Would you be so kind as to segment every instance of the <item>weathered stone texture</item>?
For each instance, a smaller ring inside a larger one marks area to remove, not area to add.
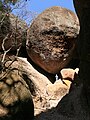
[[[15,58],[11,56],[9,56],[7,60],[6,65],[2,68],[4,69],[3,72],[1,68],[0,75],[0,120],[27,120],[25,119],[30,120],[32,120],[34,117],[34,106],[31,94],[29,87],[29,84],[25,81],[26,79],[24,74],[22,74],[22,73],[19,69],[17,65],[16,64],[17,68],[16,68],[13,66],[12,66],[15,61]],[[0,58],[1,60],[1,55]]]
[[[55,73],[59,72],[61,68],[65,67],[71,59],[72,57],[73,51],[75,47],[75,45],[76,39],[79,33],[79,24],[77,16],[72,12],[71,11],[61,7],[55,7],[57,6],[50,8],[46,10],[42,13],[34,20],[29,29],[27,35],[27,51],[29,56],[35,63],[48,72],[51,73],[55,74]]]

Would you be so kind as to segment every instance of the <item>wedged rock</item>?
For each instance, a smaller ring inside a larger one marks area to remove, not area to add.
[[[3,46],[4,46],[6,50],[11,48],[11,51],[16,51],[18,47],[19,48],[21,46],[25,47],[26,40],[27,28],[28,28],[26,23],[22,20],[21,20],[16,16],[12,14],[9,14],[0,12],[0,23],[1,21],[0,28],[0,51],[3,51],[2,47],[2,43],[4,43]]]
[[[53,74],[58,73],[61,69],[67,65],[72,58],[74,49],[75,49],[75,45],[76,39],[79,33],[79,22],[77,16],[71,11],[67,9],[61,7],[55,6],[48,9],[47,9],[39,15],[38,16],[33,22],[28,30],[27,35],[27,42],[26,44],[28,55],[35,63],[46,71]]]

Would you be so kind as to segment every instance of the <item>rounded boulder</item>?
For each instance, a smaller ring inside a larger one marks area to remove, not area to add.
[[[27,35],[26,47],[28,55],[32,60],[35,63],[40,67],[49,73],[55,74],[59,72],[62,68],[66,66],[72,58],[76,43],[76,39],[79,33],[79,22],[77,16],[71,11],[61,7],[56,6],[49,8],[44,11],[39,15],[37,17],[32,23],[28,30]]]

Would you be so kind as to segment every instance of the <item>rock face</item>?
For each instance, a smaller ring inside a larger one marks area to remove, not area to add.
[[[84,84],[84,91],[86,92],[87,102],[88,100],[87,105],[89,106],[89,110],[87,111],[90,111],[90,79],[89,81],[90,77],[89,74],[90,76],[90,2],[89,0],[83,1],[85,0],[80,1],[82,0],[77,1],[79,0],[73,0],[74,2],[75,7],[77,14],[79,18],[80,24],[80,32],[78,42],[78,49],[80,61],[80,70],[79,74],[81,82]]]
[[[78,43],[78,49],[80,60],[80,77],[83,81],[85,86],[86,86],[86,90],[88,88],[89,90],[90,84],[89,78],[90,70],[90,34],[89,36],[90,32],[90,27],[89,23],[90,19],[90,1],[88,0],[86,1],[82,0],[82,2],[80,1],[74,0],[74,3],[76,11],[80,21],[80,27],[81,27],[79,36],[78,40],[79,38]]]
[[[77,14],[79,18],[80,24],[80,32],[78,42],[78,51],[80,60],[79,71],[79,79],[80,80],[76,79],[73,84],[72,82],[72,88],[69,93],[70,94],[65,95],[62,99],[57,106],[57,111],[61,117],[62,116],[63,116],[62,120],[64,120],[64,116],[66,116],[66,120],[89,120],[90,118],[90,75],[89,77],[90,73],[90,0],[73,0],[74,2],[75,7]],[[76,81],[78,80],[78,82]]]
[[[77,16],[72,12],[71,11],[64,8],[58,7],[53,7],[46,10],[42,13],[34,20],[29,29],[27,35],[27,51],[29,56],[35,63],[46,71],[54,74],[58,72],[64,67],[66,66],[71,59],[72,57],[73,51],[75,47],[75,44],[77,36],[79,32],[79,24]]]
[[[9,68],[6,68],[2,73],[0,70],[0,120],[32,120],[34,117],[34,107],[32,98],[31,93],[29,89],[29,86],[25,80],[25,75],[20,71],[18,70],[20,69],[13,67],[15,68],[10,67],[13,65],[11,63],[11,66],[7,66],[10,64],[8,62],[12,63],[10,62],[12,61],[9,61],[5,63],[8,65],[5,65]]]
[[[74,84],[74,89],[70,92],[68,93],[70,94],[65,95],[62,99],[58,104],[56,108],[59,115],[60,116],[64,115],[63,116],[63,119],[61,120],[65,120],[64,119],[65,116],[67,120],[88,120],[90,119],[90,115],[88,109],[87,102],[87,98],[86,98],[84,93],[83,95],[83,85],[81,84],[77,85],[79,84],[75,85]]]
[[[9,56],[7,60],[4,62],[6,63],[5,66],[10,69],[13,69],[10,73],[0,84],[1,86],[2,84],[2,91],[3,93],[8,91],[7,97],[5,99],[5,100],[2,100],[3,97],[1,96],[0,99],[3,101],[5,101],[6,103],[14,106],[14,109],[12,106],[11,110],[13,111],[17,109],[17,102],[18,104],[18,112],[17,110],[18,115],[20,110],[19,108],[19,105],[22,105],[21,101],[25,99],[23,98],[22,97],[20,102],[18,103],[18,99],[16,92],[18,91],[18,96],[23,97],[25,96],[26,99],[27,96],[29,100],[29,92],[30,92],[33,99],[34,107],[34,114],[35,116],[41,113],[41,112],[45,112],[46,110],[51,109],[51,108],[56,106],[63,96],[67,93],[68,93],[70,86],[71,83],[70,83],[67,85],[63,84],[63,83],[60,79],[54,82],[56,83],[52,84],[47,77],[39,72],[25,59],[20,57],[15,59],[14,57]],[[31,108],[26,101],[26,106],[28,105],[29,108],[28,109],[29,117],[33,115],[33,109],[32,105]],[[4,109],[3,114],[5,115],[3,115],[5,118],[8,113],[4,113],[7,112],[8,112],[10,110],[9,108],[7,109],[7,105]],[[2,109],[2,104],[0,104],[1,106],[0,112],[2,116],[2,114],[1,112],[3,108]],[[9,88],[10,85],[10,93],[8,90]],[[25,84],[27,88],[24,88],[24,86]],[[12,98],[13,97],[16,99],[12,100]],[[11,113],[11,117],[12,115],[14,113]],[[13,64],[12,61],[12,60],[14,60]],[[6,91],[3,89],[6,88]],[[9,95],[9,100],[7,100],[8,98]],[[10,68],[8,67],[10,64]],[[10,84],[9,86],[6,84]],[[29,101],[29,103],[33,103],[31,102]],[[5,81],[5,83],[2,82]],[[7,103],[9,101],[11,102]],[[4,110],[8,110],[8,111],[6,111]],[[16,103],[15,105],[13,104]],[[26,113],[27,115],[27,110]],[[13,87],[12,85],[13,83]],[[17,90],[19,89],[19,91]],[[0,94],[1,95],[2,95],[1,93]],[[6,94],[4,95],[6,96]],[[16,119],[18,120],[18,118]],[[11,93],[13,94],[10,94]]]
[[[61,98],[61,100],[57,106],[58,107],[56,107],[45,112],[35,117],[35,120],[56,120],[54,119],[59,120],[90,120],[90,116],[89,112],[87,108],[87,104],[85,102],[87,101],[85,97],[82,93],[83,87],[82,83],[81,85],[77,86],[76,85],[74,91],[73,91],[70,93],[64,96],[62,100]]]
[[[10,48],[11,48],[12,51],[18,50],[16,49],[21,46],[25,46],[26,38],[27,24],[23,21],[21,20],[17,17],[12,14],[9,14],[0,12],[0,21],[2,21],[0,27],[0,51],[2,51],[2,43],[5,43],[3,44],[6,50]],[[4,41],[6,42],[3,42]]]

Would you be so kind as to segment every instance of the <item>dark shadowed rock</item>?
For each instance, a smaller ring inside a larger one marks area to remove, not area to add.
[[[71,11],[64,8],[58,7],[53,7],[46,10],[42,13],[34,20],[29,29],[27,35],[27,51],[30,58],[38,65],[46,71],[54,74],[60,71],[60,69],[66,66],[71,59],[72,57],[73,51],[75,47],[75,44],[77,36],[79,32],[79,23],[76,15]]]
[[[80,70],[79,75],[80,79],[84,86],[84,91],[86,91],[87,104],[89,107],[88,111],[90,111],[90,75],[89,77],[90,73],[90,0],[79,0],[79,1],[77,0],[73,0],[76,11],[79,18],[80,24],[80,32],[78,40],[78,51],[80,60],[80,64],[79,66]]]
[[[69,120],[89,120],[90,118],[90,114],[89,114],[87,101],[86,94],[84,90],[83,84],[76,84],[76,83],[72,85],[73,87],[73,89],[68,93],[70,94],[65,95],[59,103],[56,108],[59,115],[62,116],[62,115],[66,117],[67,119],[67,120],[71,119]]]
[[[79,84],[81,85],[74,85],[74,87],[73,91],[72,91],[61,99],[62,100],[58,103],[57,107],[54,108],[46,111],[45,112],[40,114],[35,117],[35,120],[90,120],[90,114],[88,110],[87,101],[86,103],[87,99],[86,96],[83,90],[84,90],[83,88],[83,84]]]
[[[3,41],[5,41],[4,44],[5,42],[4,46],[6,50],[10,48],[13,48],[10,50],[15,51],[16,51],[18,47],[19,48],[21,46],[25,46],[26,38],[27,24],[22,20],[21,20],[17,17],[12,14],[9,14],[0,12],[0,23],[1,21],[0,28],[0,51],[2,51],[2,45]]]
[[[6,64],[5,69],[4,68],[2,73],[0,70],[0,120],[32,120],[34,117],[34,107],[32,98],[31,93],[29,87],[29,86],[25,80],[26,78],[24,74],[23,75],[21,71],[19,71],[19,68],[15,68],[15,67],[8,66],[7,62],[6,61],[7,66]],[[11,59],[14,57],[9,57],[11,58],[7,61],[13,62],[11,61],[15,59]]]
[[[75,80],[74,83],[72,83],[69,94],[65,95],[59,103],[57,107],[57,111],[60,116],[62,115],[67,117],[66,120],[70,119],[73,120],[89,120],[90,118],[90,75],[89,77],[90,73],[90,0],[73,0],[74,2],[75,8],[80,21],[80,32],[78,42],[78,50],[80,61],[79,70],[79,81],[77,81],[78,79]],[[63,118],[62,120],[64,120]]]

